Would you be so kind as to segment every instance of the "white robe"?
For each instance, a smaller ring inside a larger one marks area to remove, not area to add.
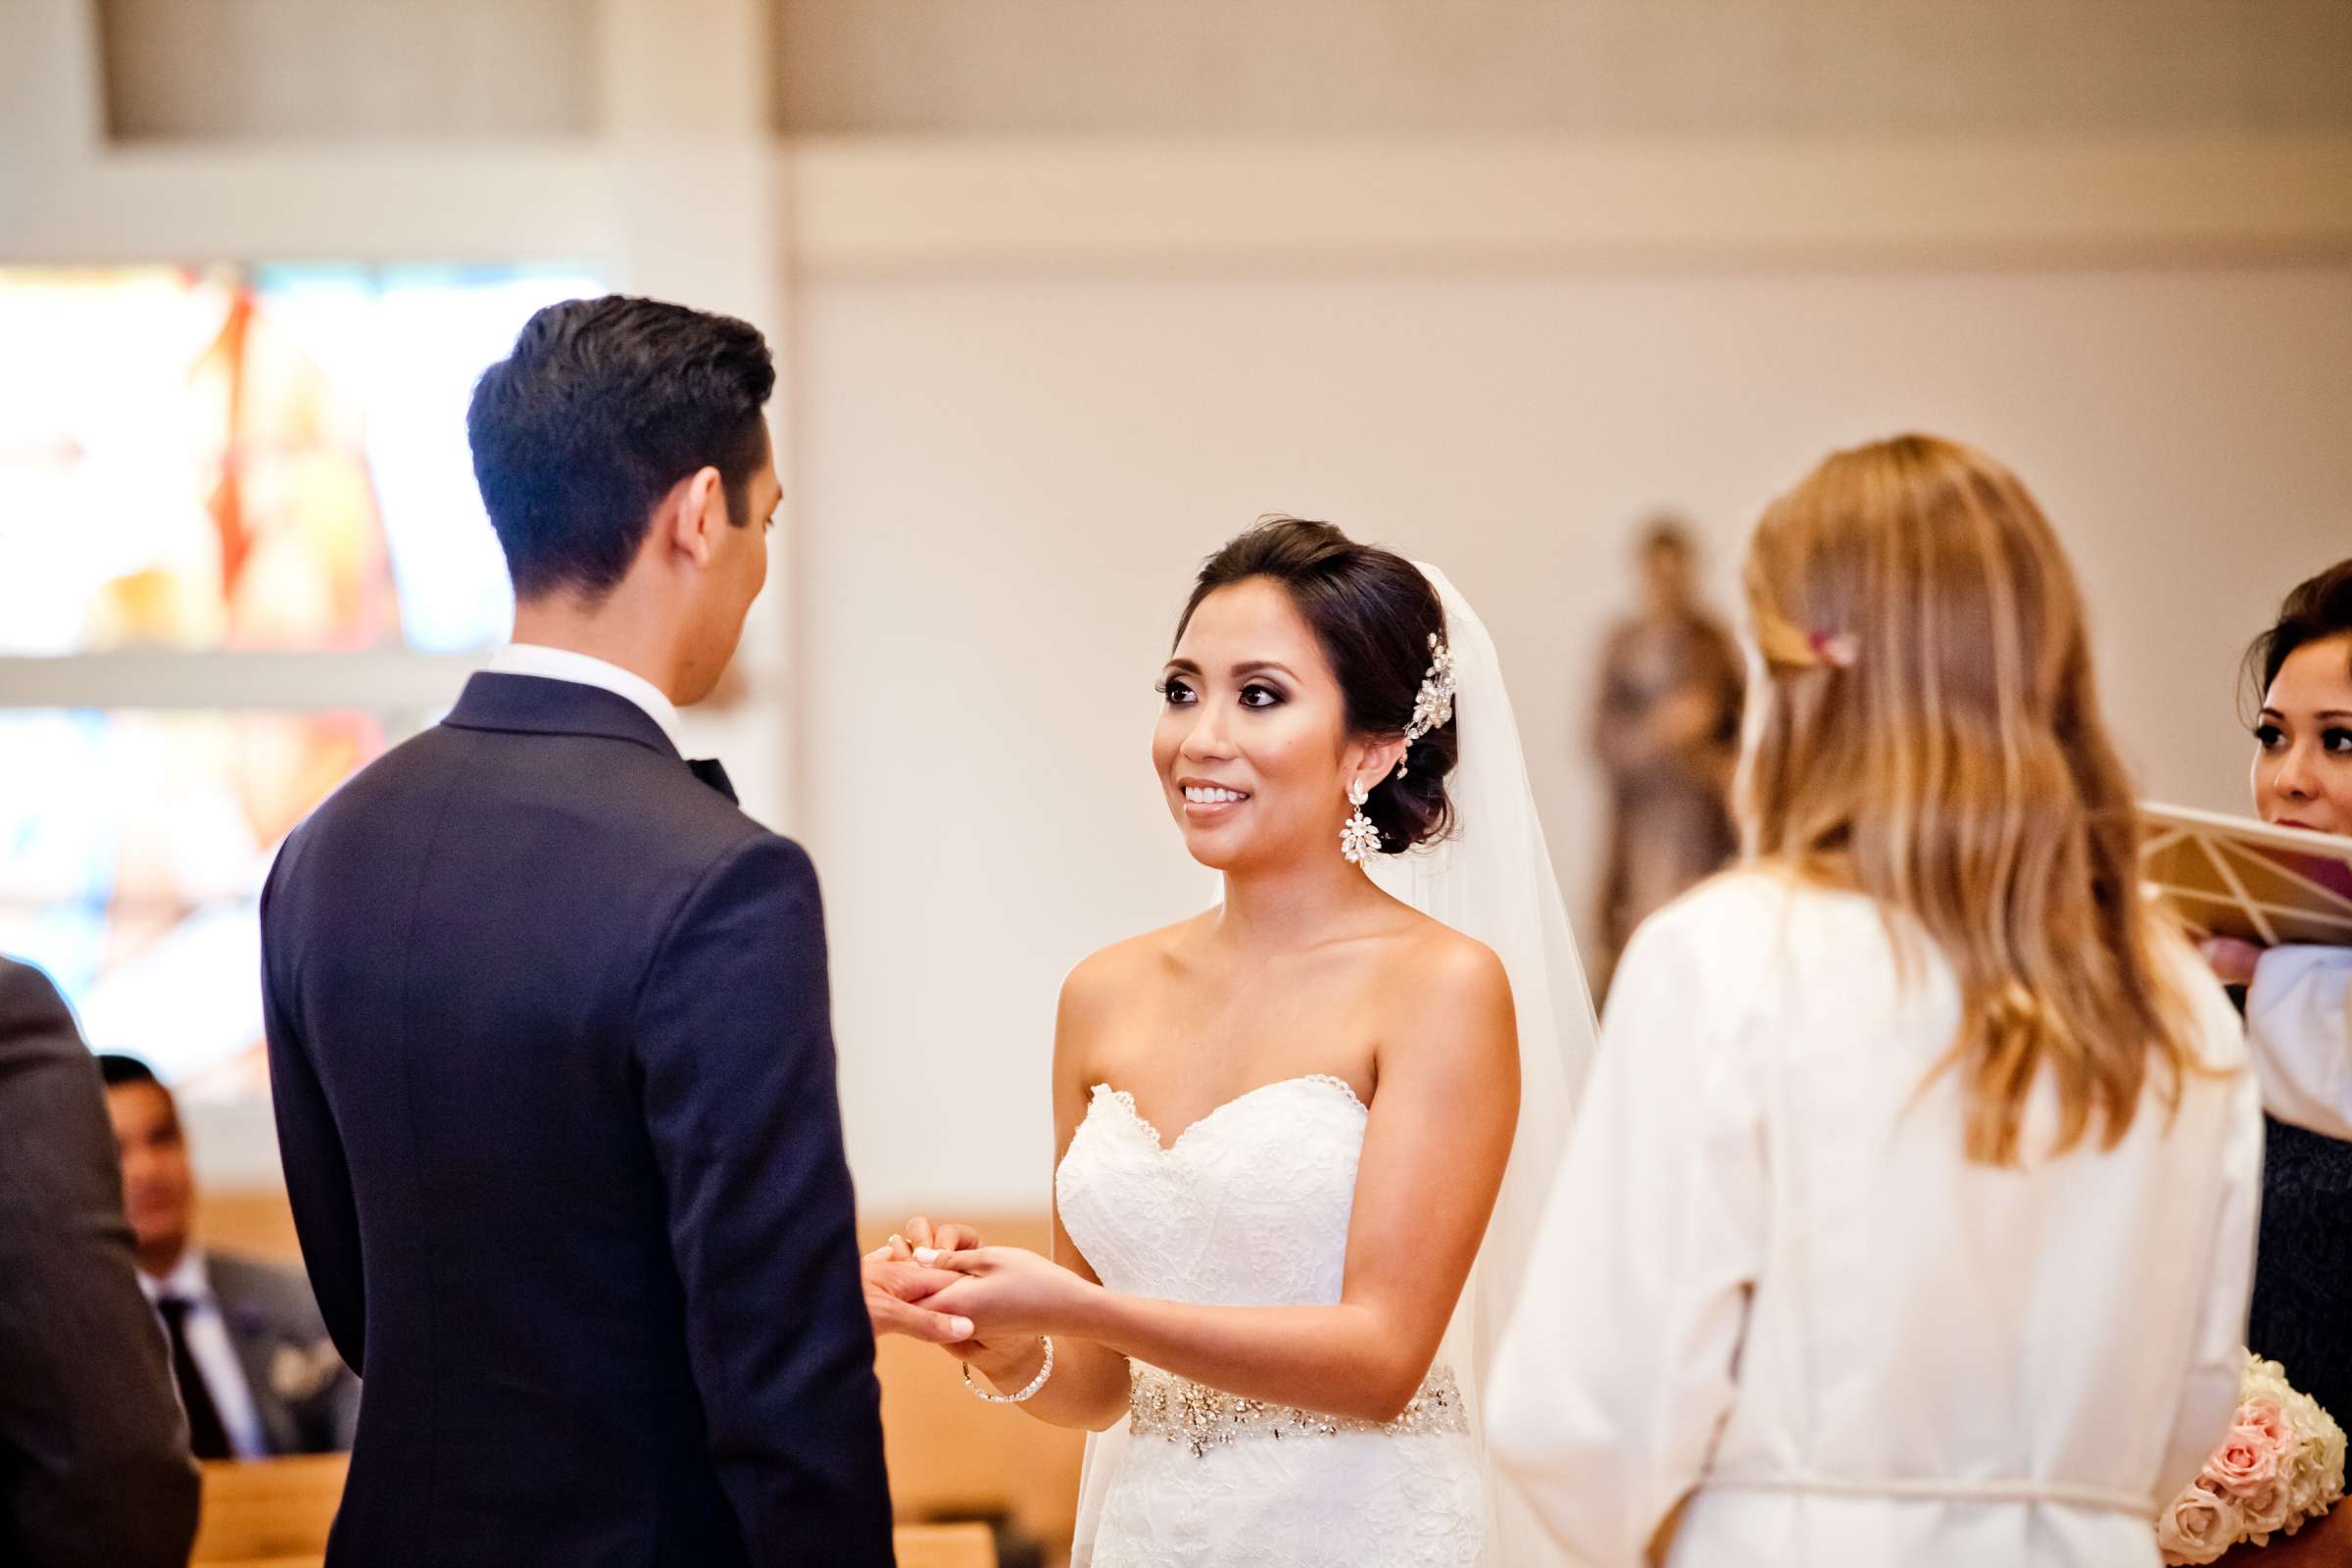
[[[1936,1072],[1959,1021],[1952,973],[1922,936],[1906,986],[1881,909],[1867,901],[1749,870],[1717,879],[1663,911],[1638,933],[1616,977],[1593,1076],[1556,1179],[1542,1248],[1490,1380],[1488,1421],[1494,1451],[1561,1542],[1597,1568],[1634,1564],[1679,1500],[1690,1495],[1668,1560],[1679,1568],[2157,1564],[2151,1521],[2221,1438],[2236,1401],[2260,1185],[2262,1127],[2238,1022],[2223,992],[2183,944],[2171,956],[2195,1002],[2198,1048],[2214,1074],[2190,1076],[2177,1117],[2149,1098],[2121,1143],[1997,1170],[1964,1158],[1959,1080]],[[2026,1120],[2028,1149],[2046,1147],[2057,1105],[2045,1074]]]
[[[2290,945],[2263,953],[2247,995],[2246,1025],[2266,1107],[2278,1118],[2338,1140],[2352,1140],[2352,948]]]

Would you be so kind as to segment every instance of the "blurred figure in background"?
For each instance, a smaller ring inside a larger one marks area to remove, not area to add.
[[[309,1284],[300,1272],[226,1253],[209,1253],[194,1241],[195,1188],[188,1148],[173,1097],[143,1060],[105,1054],[98,1058],[121,1164],[124,1203],[132,1233],[140,1286],[163,1328],[197,1458],[243,1458],[347,1450],[356,1425],[360,1386],[331,1344]]]
[[[1687,524],[1672,514],[1658,514],[1642,531],[1639,552],[1643,593],[1642,610],[1613,628],[1605,645],[1593,732],[1595,750],[1608,776],[1610,828],[1599,912],[1600,950],[1592,966],[1596,993],[1605,990],[1610,972],[1635,927],[1648,914],[1730,860],[1739,845],[1729,806],[1729,788],[1738,753],[1744,667],[1735,641],[1696,599],[1694,547]]]
[[[37,1568],[177,1568],[186,1561],[197,1520],[198,1479],[162,1342],[133,1283],[132,1254],[95,1070],[63,999],[41,971],[0,957],[0,1562]]]

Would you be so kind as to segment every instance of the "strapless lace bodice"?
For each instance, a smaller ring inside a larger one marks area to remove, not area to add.
[[[1224,1103],[1182,1132],[1169,1147],[1125,1092],[1101,1084],[1056,1177],[1056,1194],[1064,1226],[1105,1286],[1117,1292],[1204,1304],[1333,1304],[1340,1299],[1355,1177],[1367,1111],[1344,1079],[1319,1075],[1271,1084]]]
[[[1055,1175],[1058,1213],[1073,1243],[1111,1291],[1208,1305],[1319,1305],[1340,1301],[1355,1182],[1368,1111],[1344,1079],[1315,1074],[1271,1084],[1225,1102],[1166,1144],[1125,1092],[1100,1085]],[[1417,1417],[1390,1430],[1301,1429],[1291,1419],[1228,1423],[1220,1440],[1198,1441],[1201,1428],[1130,1438],[1106,1495],[1092,1557],[1074,1568],[1218,1568],[1244,1562],[1270,1568],[1467,1568],[1479,1562],[1486,1514],[1473,1446],[1459,1423]]]

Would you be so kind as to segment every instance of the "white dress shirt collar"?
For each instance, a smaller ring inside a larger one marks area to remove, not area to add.
[[[151,1276],[143,1269],[136,1271],[139,1283],[151,1305],[167,1296],[182,1298],[197,1304],[209,1302],[214,1297],[203,1250],[191,1242],[184,1250],[171,1271],[161,1278]]]
[[[628,700],[654,720],[682,759],[686,755],[677,709],[660,689],[634,672],[594,657],[567,650],[527,643],[512,643],[499,649],[486,666],[487,672],[537,677],[597,687]]]

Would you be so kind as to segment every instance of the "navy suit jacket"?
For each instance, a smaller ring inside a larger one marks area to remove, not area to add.
[[[286,841],[262,900],[266,1016],[281,1152],[308,1270],[335,1346],[366,1381],[348,1483],[327,1554],[330,1568],[484,1564],[876,1565],[893,1561],[872,1340],[862,1298],[837,1102],[820,906],[809,859],[690,770],[649,715],[615,694],[566,681],[476,674],[449,717],[353,777]]]

